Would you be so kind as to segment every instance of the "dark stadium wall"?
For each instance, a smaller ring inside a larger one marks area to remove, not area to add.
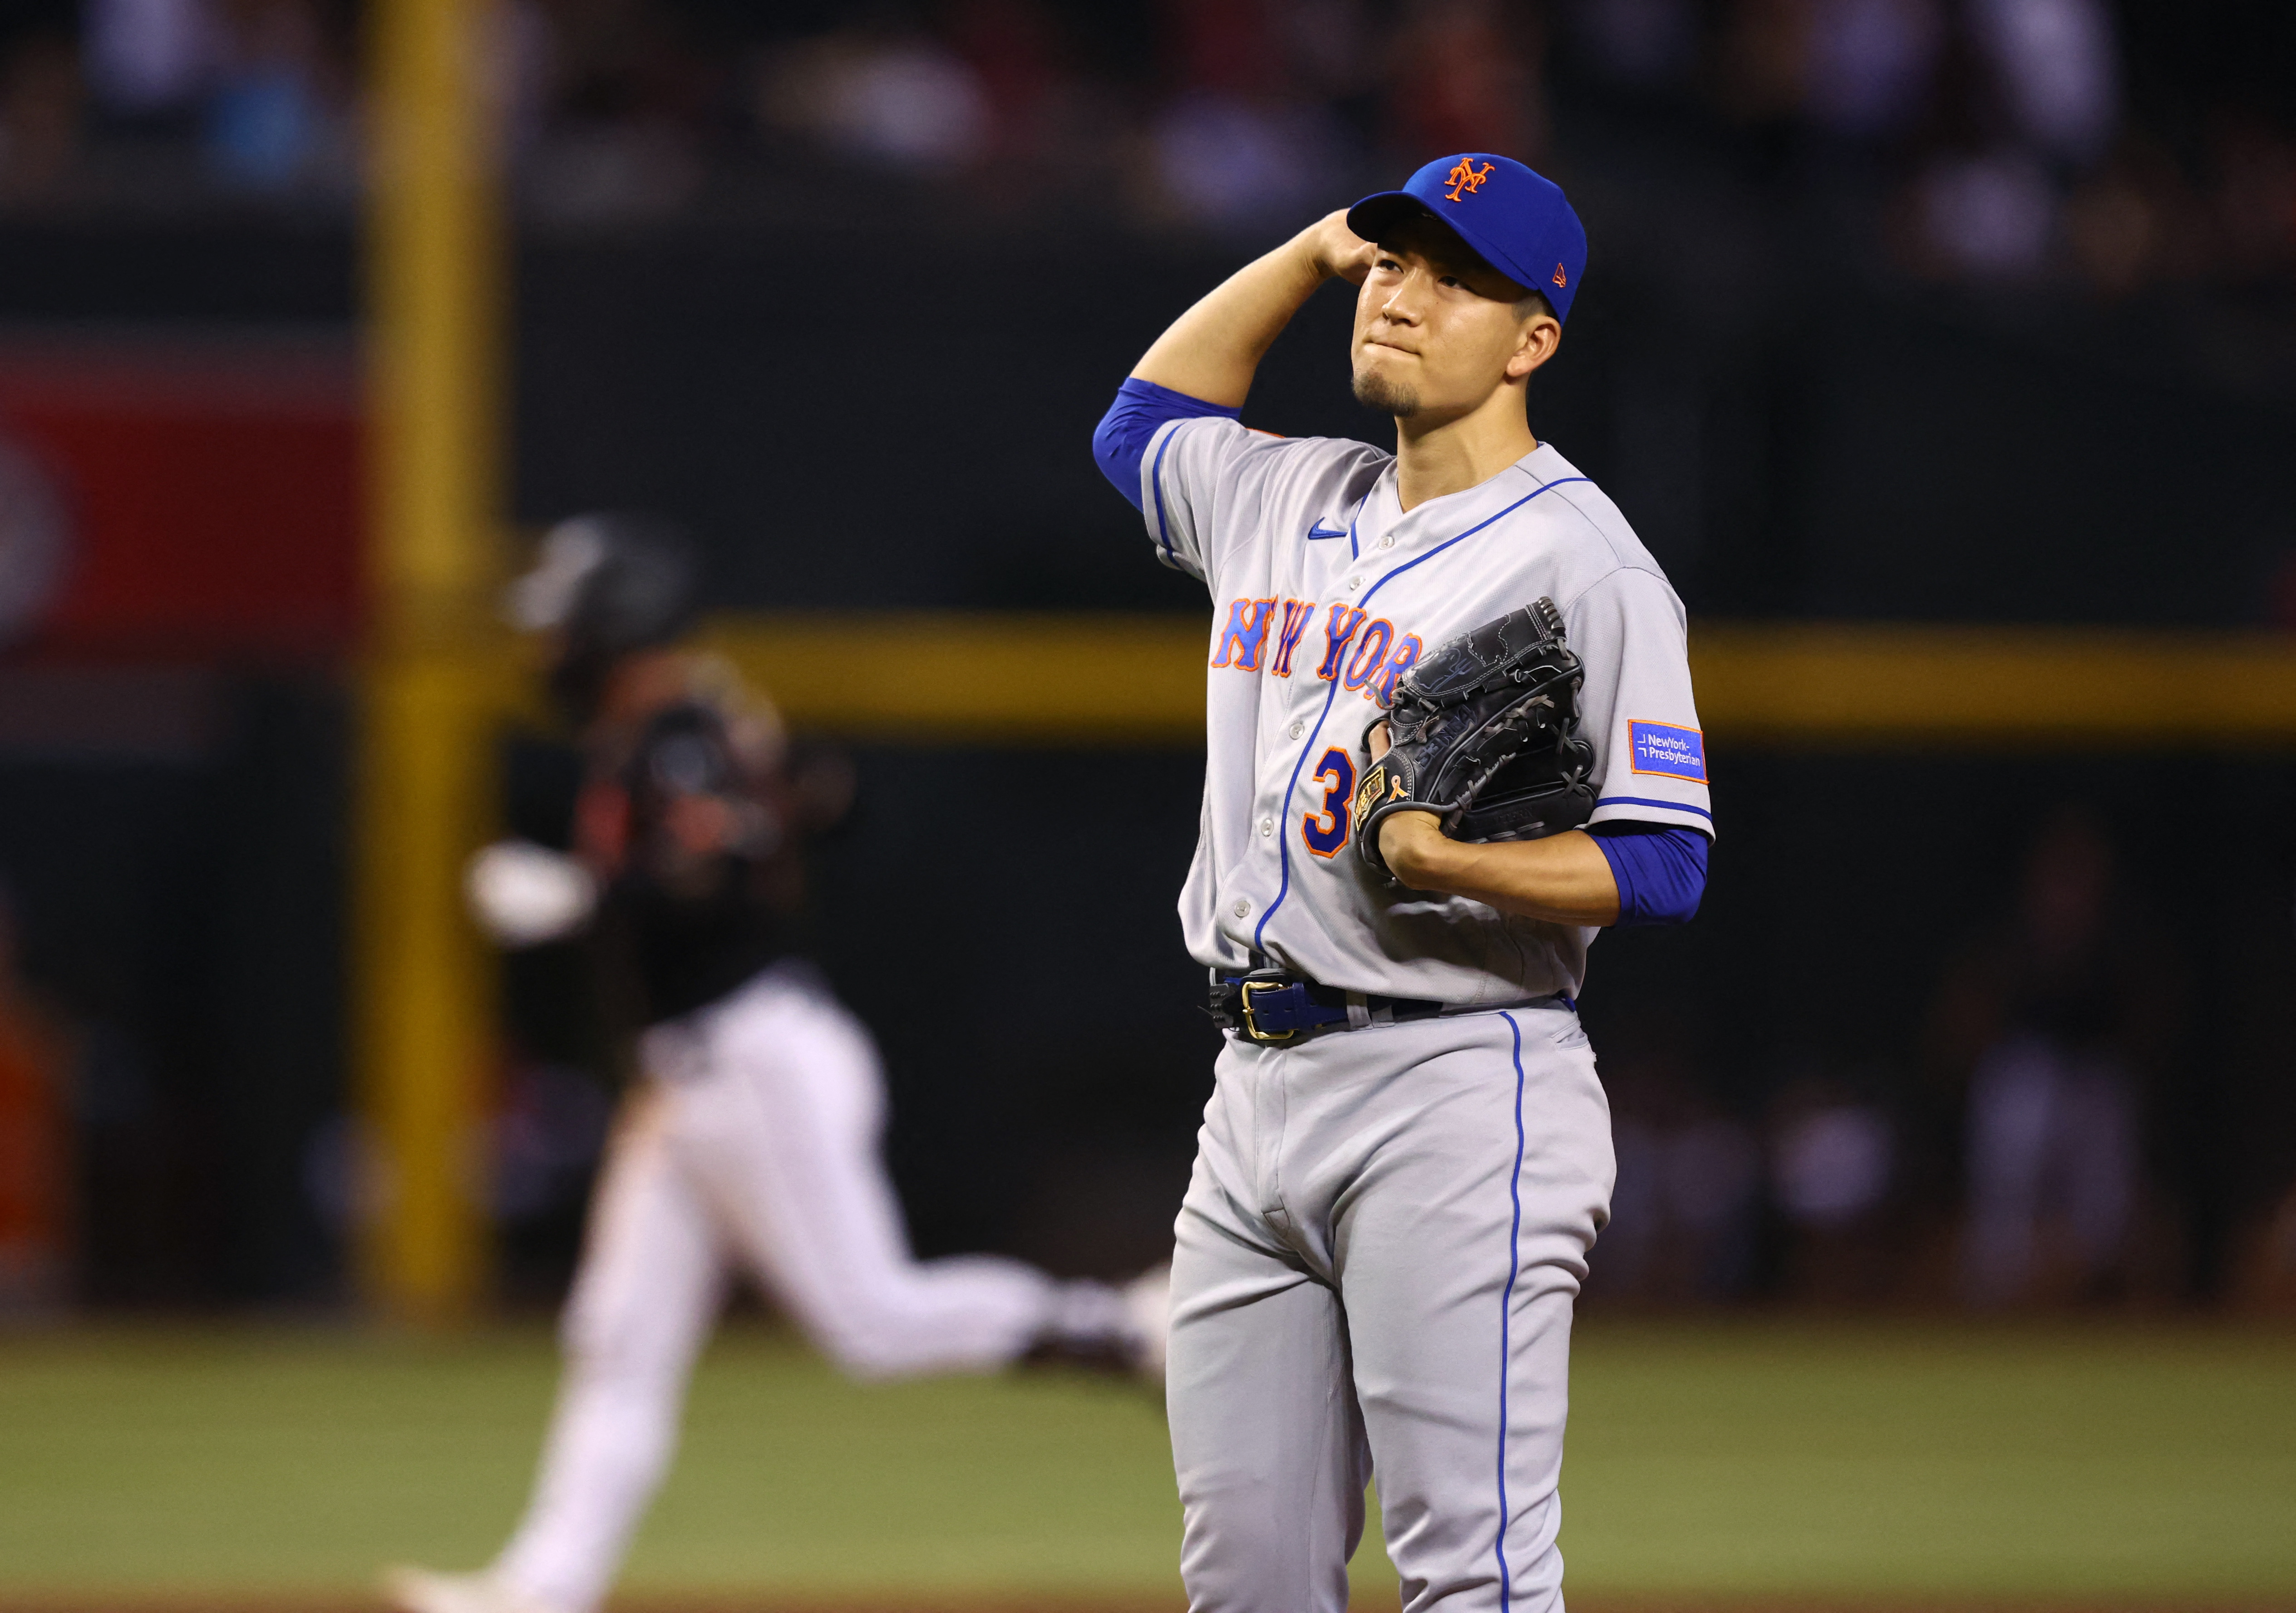
[[[17,217],[0,230],[0,431],[47,477],[70,528],[64,568],[51,606],[0,655],[0,876],[22,938],[22,968],[38,1000],[67,1033],[78,1191],[76,1292],[89,1302],[135,1306],[330,1298],[341,1268],[325,1183],[344,1088],[342,901],[349,708],[341,673],[358,626],[358,416],[350,235],[341,227],[242,219],[98,225],[39,223]]]
[[[1921,288],[1860,288],[1792,266],[1717,318],[1672,267],[1629,251],[1608,263],[1575,313],[1564,356],[1534,396],[1534,425],[1617,496],[1696,610],[1712,615],[2251,624],[2267,613],[2269,576],[2296,548],[2296,463],[2276,449],[2296,430],[2296,379],[2244,337],[2238,309],[2189,300],[2010,318],[1985,299]],[[775,233],[733,227],[529,238],[518,267],[514,503],[529,523],[603,504],[653,506],[689,520],[711,548],[722,605],[1193,608],[1192,585],[1137,562],[1135,520],[1103,484],[1083,447],[1115,384],[1159,327],[1235,258],[1207,248],[1158,253],[1111,234],[941,242],[921,280],[916,241],[897,232],[824,232],[841,276],[833,310],[784,282]],[[305,333],[343,343],[356,301],[351,236],[338,225],[250,219],[192,226],[0,226],[0,325],[45,335],[60,328],[173,339]],[[1377,431],[1344,397],[1345,296],[1324,291],[1272,354],[1247,412],[1256,425],[1293,434]],[[1026,323],[998,310],[1019,291],[1030,303]]]
[[[1533,390],[1533,425],[1618,499],[1696,611],[1720,616],[2245,625],[2267,618],[2271,576],[2296,553],[2296,459],[2277,450],[2296,430],[2296,381],[2286,368],[2243,355],[2237,315],[2205,306],[2074,308],[2019,323],[1984,300],[1920,287],[1858,287],[1791,268],[1720,316],[1677,276],[1635,258],[1605,264],[1575,310],[1562,356]],[[1150,252],[1120,239],[941,242],[923,276],[913,239],[891,232],[809,231],[802,266],[773,237],[724,231],[529,243],[521,257],[516,502],[529,521],[607,504],[655,506],[690,521],[710,545],[724,604],[1192,609],[1191,585],[1139,561],[1138,523],[1100,479],[1085,446],[1116,385],[1161,326],[1236,262],[1233,252]],[[1346,397],[1347,296],[1328,287],[1275,347],[1244,413],[1248,423],[1288,435],[1384,433]],[[814,280],[819,254],[838,265],[833,291]]]
[[[348,710],[332,674],[171,668],[114,675],[111,690],[79,696],[77,731],[33,735],[0,730],[0,872],[33,994],[65,1034],[78,1193],[77,1293],[93,1302],[131,1305],[323,1297],[333,1292],[338,1262],[331,1232],[308,1189],[311,1142],[341,1101],[343,816]],[[103,706],[127,699],[146,708],[133,719],[102,725]],[[20,675],[0,667],[0,704]],[[153,704],[178,715],[172,726],[151,721]]]

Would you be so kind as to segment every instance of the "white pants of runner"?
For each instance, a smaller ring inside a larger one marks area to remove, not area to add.
[[[1348,1565],[1364,1526],[1364,1489],[1375,1467],[1387,1545],[1400,1574],[1405,1612],[1562,1609],[1559,1499],[1571,1310],[1613,1182],[1608,1107],[1575,1013],[1556,1004],[1329,1032],[1286,1048],[1231,1041],[1220,1056],[1191,1185],[1178,1220],[1167,1388],[1176,1466],[1185,1516],[1183,1572],[1194,1613],[1342,1613],[1348,1603]]]
[[[565,1370],[536,1486],[523,1520],[493,1570],[521,1593],[562,1613],[588,1613],[603,1601],[638,1519],[668,1468],[690,1367],[712,1325],[730,1275],[750,1273],[837,1365],[860,1379],[996,1369],[1021,1355],[1077,1296],[1042,1273],[1014,1261],[979,1257],[916,1263],[878,1151],[886,1104],[878,1058],[869,1033],[802,968],[775,967],[730,997],[645,1038],[646,1077],[625,1109],[611,1143],[563,1327]]]

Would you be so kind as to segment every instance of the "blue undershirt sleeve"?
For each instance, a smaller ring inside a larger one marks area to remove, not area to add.
[[[1686,922],[1696,913],[1703,893],[1710,846],[1706,836],[1693,829],[1631,820],[1616,820],[1591,826],[1590,831],[1611,868],[1619,889],[1620,913],[1618,928]]]
[[[1157,430],[1169,421],[1206,416],[1238,419],[1241,409],[1219,405],[1136,378],[1127,378],[1094,434],[1094,455],[1103,473],[1136,510],[1142,507],[1141,467],[1145,452]]]

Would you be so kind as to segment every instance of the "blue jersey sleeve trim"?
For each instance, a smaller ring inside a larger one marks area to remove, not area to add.
[[[1657,807],[1693,815],[1712,821],[1713,815],[1710,810],[1684,802],[1657,798],[1619,796],[1609,796],[1601,798],[1596,804],[1598,809],[1613,806],[1637,806]]]
[[[1165,435],[1163,442],[1158,449],[1154,468],[1150,479],[1155,503],[1155,522],[1154,530],[1160,562],[1174,569],[1185,569],[1179,564],[1170,537],[1161,478],[1162,464],[1176,436],[1176,431]]]
[[[1173,420],[1212,416],[1238,419],[1241,409],[1219,405],[1136,378],[1127,378],[1095,430],[1093,440],[1095,457],[1104,475],[1137,511],[1142,508],[1141,471],[1147,446],[1159,428]]]
[[[1705,835],[1696,830],[1633,821],[1594,824],[1589,830],[1612,870],[1620,895],[1620,928],[1687,922],[1698,911],[1705,883],[1710,844]]]

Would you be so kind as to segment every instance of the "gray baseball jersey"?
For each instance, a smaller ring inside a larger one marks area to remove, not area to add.
[[[1179,905],[1190,953],[1208,968],[1244,969],[1254,953],[1339,988],[1467,1004],[1505,1004],[1580,991],[1592,929],[1509,916],[1470,899],[1406,893],[1367,869],[1349,847],[1348,804],[1366,756],[1364,735],[1411,664],[1444,641],[1542,596],[1554,600],[1585,672],[1580,733],[1595,749],[1595,820],[1634,819],[1712,832],[1705,754],[1691,691],[1683,605],[1615,505],[1549,445],[1475,487],[1401,511],[1391,454],[1352,440],[1275,438],[1218,416],[1177,420],[1159,430],[1142,462],[1144,515],[1160,559],[1206,581],[1215,603],[1209,658],[1207,776],[1199,847]]]

